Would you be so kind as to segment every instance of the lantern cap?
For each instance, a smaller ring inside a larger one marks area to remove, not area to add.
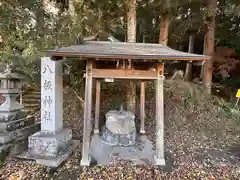
[[[20,72],[14,71],[12,70],[11,65],[7,64],[5,68],[6,69],[1,72],[0,73],[0,79],[9,79],[14,80],[12,79],[17,80],[21,80],[25,79],[23,74],[19,73]]]

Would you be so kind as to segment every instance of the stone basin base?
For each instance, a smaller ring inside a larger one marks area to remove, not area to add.
[[[103,143],[104,143],[111,146],[130,146],[134,144],[135,144],[136,140],[136,130],[133,130],[133,132],[128,134],[116,134],[112,133],[109,129],[104,126],[103,128],[102,139]]]
[[[103,165],[107,165],[114,164],[115,161],[120,159],[123,160],[127,160],[133,162],[133,164],[154,164],[154,153],[155,153],[153,149],[152,142],[145,136],[137,136],[136,138],[136,142],[134,145],[125,147],[115,146],[108,145],[102,142],[102,137],[98,135],[94,135],[92,138],[91,143],[91,156],[96,160],[97,164]]]

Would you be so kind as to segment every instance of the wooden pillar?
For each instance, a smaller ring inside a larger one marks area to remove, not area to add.
[[[96,82],[96,95],[95,110],[95,121],[94,134],[98,134],[99,132],[99,124],[100,108],[100,95],[101,87],[100,80],[97,79]]]
[[[140,131],[141,134],[145,134],[144,122],[145,116],[145,83],[146,82],[142,81],[140,83],[140,118],[141,122]]]
[[[158,76],[156,82],[156,153],[154,158],[156,166],[157,165],[165,165],[164,152],[164,97],[163,93],[164,89],[164,81],[163,68],[163,63],[159,63],[157,64],[157,68]]]
[[[90,146],[90,142],[91,124],[91,119],[92,101],[92,70],[93,64],[92,60],[87,60],[86,68],[85,89],[85,95],[84,114],[84,120],[83,135],[82,152],[82,156],[81,165],[86,166],[90,165],[90,163],[91,159],[89,155]]]

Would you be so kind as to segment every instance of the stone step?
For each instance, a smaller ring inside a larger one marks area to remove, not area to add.
[[[33,100],[24,100],[23,99],[22,104],[40,104],[41,102],[40,98],[39,100],[35,100],[31,99]]]
[[[25,95],[26,94],[41,94],[41,91],[26,91]]]
[[[35,97],[34,98],[28,97],[24,97],[23,96],[22,101],[28,102],[35,101],[41,101],[41,96],[37,97],[39,98]]]
[[[30,108],[39,107],[41,103],[41,92],[29,92],[31,93],[24,94],[22,100],[23,106],[26,108]]]
[[[20,128],[23,128],[27,126],[31,125],[35,123],[35,118],[32,116],[28,116],[30,117],[26,117],[18,120],[7,122],[0,122],[0,133],[9,132],[16,130]]]
[[[22,100],[24,102],[32,102],[41,101],[41,97],[35,98],[37,97],[33,98],[27,97],[23,97]]]
[[[42,105],[40,103],[28,104],[23,103],[24,108],[29,108],[40,107]]]
[[[30,95],[36,96],[40,96],[41,94],[41,92],[39,91],[34,91],[30,92],[27,92],[23,93],[23,96]]]
[[[27,104],[40,103],[41,101],[40,97],[39,99],[24,99],[22,100],[22,104]]]
[[[39,94],[40,96],[41,92],[42,91],[34,91],[30,93],[35,94]]]
[[[23,96],[22,99],[37,99],[41,98],[41,95],[37,95],[27,94]]]
[[[31,135],[40,130],[40,122],[37,123],[26,127],[25,127],[21,129],[18,129],[14,131],[8,132],[0,133],[0,144],[5,144],[12,141],[13,140],[17,140],[26,138]]]
[[[25,111],[29,111],[26,113],[30,113],[30,114],[35,111],[40,108],[41,104],[41,92],[39,91],[29,91],[24,94],[23,95],[22,99],[22,103],[24,107]]]

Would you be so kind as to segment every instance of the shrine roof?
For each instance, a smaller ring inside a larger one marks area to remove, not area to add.
[[[68,47],[64,47],[53,50],[48,50],[47,55],[54,57],[69,57],[92,58],[116,59],[126,59],[147,60],[179,60],[202,61],[210,58],[210,56],[201,55],[197,54],[181,52],[182,51],[175,50],[165,45],[161,44],[136,43],[117,42],[100,41],[86,41],[79,45],[72,45]]]

